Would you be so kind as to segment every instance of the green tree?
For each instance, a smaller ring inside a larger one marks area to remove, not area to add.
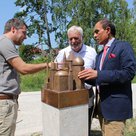
[[[41,54],[41,50],[39,48],[35,47],[32,45],[21,45],[19,48],[20,57],[26,62],[28,62],[32,61],[35,57],[35,55],[40,55]]]
[[[133,33],[136,23],[135,18],[135,14],[131,12],[133,11],[130,9],[128,9],[128,3],[124,0],[69,0],[17,0],[15,4],[23,8],[21,12],[16,14],[16,16],[20,17],[24,17],[25,20],[28,20],[29,28],[29,33],[30,37],[33,33],[35,33],[39,36],[38,42],[47,45],[47,47],[52,48],[52,41],[50,37],[52,33],[55,35],[55,40],[59,48],[63,48],[64,46],[68,44],[67,39],[67,30],[70,26],[75,25],[79,25],[83,28],[84,32],[84,40],[85,44],[90,45],[95,45],[95,41],[93,39],[93,29],[94,25],[99,19],[106,18],[110,19],[113,23],[115,23],[117,30],[116,38],[128,41],[134,46],[132,47],[136,47],[136,43],[135,32]],[[132,10],[134,11],[136,8]],[[135,0],[134,1],[136,4]]]
[[[68,13],[70,19],[71,17],[71,21],[69,23],[68,27],[74,24],[79,25],[83,28],[84,32],[84,40],[85,44],[90,45],[90,44],[93,45],[94,43],[93,38],[92,40],[93,34],[93,28],[95,23],[101,18],[102,18],[108,13],[109,9],[109,1],[107,0],[85,0],[87,1],[81,0],[79,1],[75,0],[71,0],[69,5],[69,9],[72,9],[67,11]]]
[[[116,26],[117,33],[116,37],[122,40],[128,40],[128,33],[130,25],[130,22],[132,18],[130,10],[128,8],[128,3],[124,0],[119,0],[121,1],[116,0],[112,0],[110,10],[110,21],[111,19],[113,23],[114,22]]]
[[[50,10],[50,6],[47,5],[49,5],[48,1],[40,0],[18,0],[15,2],[16,6],[17,6],[21,7],[22,11],[15,14],[15,17],[23,17],[25,21],[29,24],[28,30],[28,36],[32,36],[33,34],[37,34],[38,36],[39,37],[37,42],[41,44],[46,44],[49,49],[52,48],[51,43],[50,37],[50,33],[54,31],[55,28],[52,26],[50,22],[48,22],[47,14],[48,14]]]
[[[136,0],[134,0],[133,3],[133,7],[131,11],[132,19],[130,23],[129,34],[128,33],[129,37],[129,40],[133,47],[135,54],[136,54],[136,30],[135,32],[136,28]],[[136,55],[135,55],[135,56],[136,56]]]

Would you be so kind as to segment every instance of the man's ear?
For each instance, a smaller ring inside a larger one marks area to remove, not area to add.
[[[108,34],[112,33],[111,32],[111,28],[109,27],[106,28]]]
[[[12,26],[11,28],[11,32],[13,32],[13,34],[16,30],[16,28]]]

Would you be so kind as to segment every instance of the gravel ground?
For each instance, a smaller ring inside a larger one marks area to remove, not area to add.
[[[17,123],[16,133],[15,136],[42,136],[42,118],[41,101],[41,93],[39,92],[24,92],[20,95],[19,100],[19,107]],[[99,123],[97,119],[93,119],[92,126],[92,135],[90,136],[101,136],[100,133],[100,127]],[[134,113],[134,117],[136,117],[136,84],[133,84],[132,88],[133,90],[133,103]]]

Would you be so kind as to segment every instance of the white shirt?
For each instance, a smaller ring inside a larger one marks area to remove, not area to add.
[[[59,63],[62,62],[63,62],[64,53],[66,56],[66,58],[68,58],[70,54],[71,50],[72,51],[74,56],[78,56],[82,57],[82,58],[84,61],[84,67],[87,68],[94,68],[95,66],[95,61],[97,53],[96,53],[95,49],[89,46],[87,46],[83,44],[83,45],[80,51],[78,52],[76,52],[72,50],[70,45],[67,47],[59,51],[59,53],[55,59],[55,61]]]
[[[66,55],[66,58],[68,58],[70,54],[71,50],[72,51],[74,56],[78,56],[82,57],[82,58],[84,61],[84,67],[86,68],[90,68],[94,69],[95,67],[96,56],[97,54],[94,48],[91,47],[84,44],[83,43],[81,50],[78,52],[76,52],[72,50],[70,45],[67,47],[59,51],[59,53],[56,58],[55,61],[59,63],[62,62],[63,62],[64,54]],[[90,89],[91,87],[91,85],[85,83],[85,87],[86,89]]]

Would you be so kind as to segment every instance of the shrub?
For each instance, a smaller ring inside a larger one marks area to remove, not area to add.
[[[20,76],[21,80],[21,82],[20,86],[22,91],[26,92],[31,91],[40,91],[42,87],[43,86],[46,79],[46,71],[43,70],[43,71],[38,72],[38,73],[27,75],[22,75]]]

